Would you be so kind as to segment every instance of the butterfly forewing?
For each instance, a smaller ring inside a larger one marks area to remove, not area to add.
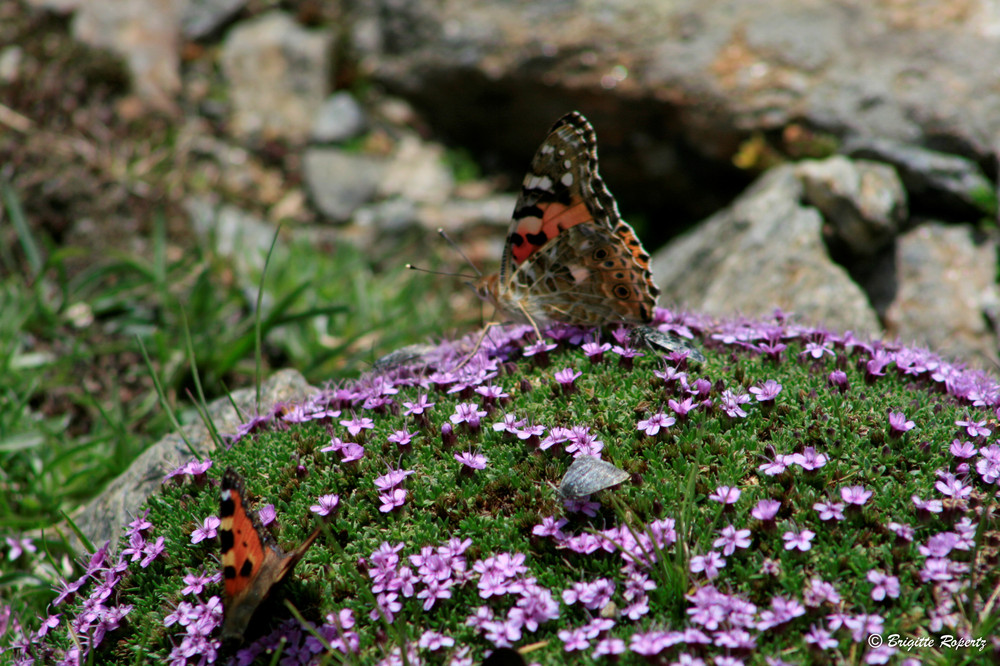
[[[247,587],[248,582],[264,561],[264,543],[261,533],[244,503],[245,494],[243,481],[232,468],[227,468],[223,476],[220,500],[220,526],[218,531],[220,540],[222,570],[226,599],[231,600]]]
[[[598,169],[596,137],[592,126],[580,113],[572,112],[557,121],[536,153],[522,187],[505,246],[499,277],[491,276],[480,281],[477,290],[510,318],[540,325],[555,321],[580,325],[599,325],[615,322],[638,324],[650,322],[659,291],[649,270],[649,258],[630,226],[621,219],[614,199],[601,179]]]
[[[256,514],[247,510],[244,480],[231,468],[227,468],[223,476],[220,500],[220,521],[219,534],[225,597],[223,605],[224,615],[221,638],[225,641],[240,641],[256,610],[269,595],[272,588],[288,575],[315,540],[319,533],[318,528],[297,548],[287,553],[274,543],[257,518]]]

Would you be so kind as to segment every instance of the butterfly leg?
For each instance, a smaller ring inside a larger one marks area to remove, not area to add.
[[[485,338],[489,331],[493,326],[502,325],[497,322],[488,322],[484,327],[480,335],[477,340],[475,345],[471,352],[453,369],[456,371],[462,369],[478,352]]]
[[[525,320],[531,325],[534,330],[536,334],[536,338],[537,342],[541,342],[543,338],[539,328],[537,324],[524,307],[520,302],[516,304],[521,312]]]

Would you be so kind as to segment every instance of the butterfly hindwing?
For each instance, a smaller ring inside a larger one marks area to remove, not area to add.
[[[286,553],[273,541],[260,523],[255,513],[249,511],[246,503],[245,484],[237,472],[231,467],[224,472],[220,497],[220,523],[219,532],[224,591],[222,639],[240,641],[256,610],[267,597],[274,586],[286,577],[305,553],[319,534],[318,528],[298,548]]]
[[[560,321],[573,324],[598,326],[617,321],[635,324],[652,321],[655,300],[642,274],[635,269],[619,238],[613,232],[598,226],[582,225],[564,231],[514,273],[511,288],[530,295],[523,300],[531,303],[538,319]]]

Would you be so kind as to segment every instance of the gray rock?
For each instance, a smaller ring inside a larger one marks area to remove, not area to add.
[[[249,302],[255,302],[260,288],[260,278],[276,232],[276,227],[243,210],[231,205],[217,205],[205,198],[195,197],[187,200],[185,204],[193,229],[203,245],[212,248],[215,254],[225,258],[229,261],[239,286]],[[274,247],[271,260],[280,265],[288,260],[289,250],[280,240]],[[274,301],[274,294],[265,290],[261,296],[262,308],[267,309]]]
[[[282,137],[295,141],[305,140],[315,116],[326,97],[332,63],[333,37],[331,33],[303,28],[287,15],[279,11],[273,11],[235,26],[226,37],[220,55],[222,69],[229,83],[232,103],[232,130],[239,135],[258,135],[264,138]]]
[[[851,279],[845,270],[830,260],[823,242],[821,229],[823,221],[817,210],[800,204],[804,189],[792,164],[770,170],[729,208],[716,214],[654,255],[652,265],[654,276],[663,292],[659,303],[669,306],[678,305],[714,316],[726,316],[738,313],[750,316],[770,316],[777,306],[803,320],[861,334],[879,334],[880,325],[864,293]]]
[[[180,68],[180,18],[183,0],[119,0],[114,2],[82,2],[77,9],[72,25],[72,33],[76,39],[90,45],[109,49],[123,56],[131,72],[134,90],[141,99],[161,110],[172,111],[176,109],[175,98],[181,89]]]
[[[358,207],[373,199],[383,179],[385,168],[384,160],[376,157],[348,152],[337,148],[314,147],[306,150],[303,157],[303,173],[306,186],[313,201],[322,214],[338,221],[348,220]]]
[[[434,203],[441,204],[447,200],[454,186],[454,179],[450,170],[444,163],[444,150],[440,145],[424,142],[411,134],[406,134],[398,142],[395,150],[387,165],[386,171],[380,183],[379,194],[384,197],[399,196],[418,203]]]
[[[187,39],[192,40],[203,39],[213,34],[233,18],[246,4],[246,0],[186,0],[181,18],[181,28],[183,36]]]
[[[855,255],[871,256],[886,246],[895,236],[900,226],[907,218],[906,192],[892,167],[874,162],[849,160],[841,155],[819,161],[811,160],[798,163],[796,173],[803,183],[806,203],[816,207],[831,226],[835,237],[847,245]]]
[[[330,96],[320,107],[314,119],[310,134],[313,141],[319,143],[333,143],[342,142],[360,135],[364,132],[367,126],[367,120],[364,111],[351,94],[347,92],[339,92]]]
[[[897,170],[912,199],[924,207],[956,217],[977,217],[984,214],[996,214],[996,188],[974,161],[954,155],[934,151],[885,139],[870,138],[851,142],[844,146],[844,151],[852,156],[885,162],[893,165]]]
[[[96,497],[73,514],[72,519],[88,539],[98,546],[110,538],[114,543],[148,497],[158,490],[166,473],[194,457],[179,434],[170,434],[150,447],[135,460],[126,471],[114,480]],[[278,402],[300,400],[317,391],[296,371],[288,369],[277,372],[262,385],[261,399],[262,413]],[[208,413],[220,434],[234,433],[243,420],[234,409],[228,396],[209,403]],[[185,435],[202,458],[208,458],[215,447],[206,427],[200,421],[184,426]],[[254,415],[255,388],[235,390],[231,396],[244,414]]]
[[[1000,299],[997,288],[997,247],[994,241],[977,241],[971,228],[928,222],[899,237],[896,258],[898,285],[896,297],[885,316],[887,333],[906,343],[915,342],[957,359],[971,360],[981,367],[991,367],[997,364],[997,335],[987,323],[988,316],[996,311]]]
[[[78,9],[80,5],[85,4],[85,0],[26,0],[29,6],[35,7],[61,15],[67,15]]]
[[[403,198],[395,197],[362,206],[355,211],[353,217],[353,222],[356,226],[370,228],[379,232],[397,232],[415,226],[417,222],[417,206],[413,201]]]
[[[500,194],[480,199],[451,199],[440,205],[429,205],[420,207],[417,212],[417,221],[428,230],[442,229],[455,233],[467,229],[475,225],[485,224],[505,230],[510,225],[517,198],[515,194]]]
[[[880,0],[850,3],[802,3],[797,0],[734,0],[727,2],[601,0],[583,5],[571,2],[527,3],[516,0],[478,0],[432,4],[416,0],[375,0],[351,6],[361,67],[391,91],[408,99],[444,133],[512,162],[535,149],[539,131],[569,109],[580,108],[594,123],[601,141],[602,170],[613,185],[615,171],[643,165],[646,181],[629,175],[621,181],[638,186],[630,196],[653,200],[673,183],[706,183],[678,197],[673,209],[719,191],[725,181],[720,177],[698,179],[698,157],[717,167],[728,164],[745,138],[755,132],[772,133],[792,123],[829,133],[835,141],[855,137],[885,137],[896,141],[941,147],[984,161],[993,160],[994,140],[1000,133],[1000,87],[996,86],[996,63],[1000,61],[1000,41],[994,35],[1000,12],[995,3],[972,3],[950,14],[943,3],[931,12],[925,4]],[[646,163],[654,155],[676,155],[681,148],[679,159],[662,159],[654,180]],[[624,199],[626,186],[615,185],[614,192]]]
[[[22,48],[17,45],[11,45],[4,48],[0,49],[0,84],[9,84],[14,82],[18,79],[24,54]]]

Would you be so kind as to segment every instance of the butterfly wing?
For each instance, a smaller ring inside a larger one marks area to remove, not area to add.
[[[509,229],[501,269],[501,279],[510,275],[514,267],[522,264],[565,230],[580,224],[598,225],[621,234],[628,247],[642,249],[630,226],[621,219],[616,202],[599,174],[596,134],[590,123],[581,113],[573,111],[565,115],[554,124],[533,158],[529,172],[525,176]],[[642,268],[648,269],[648,255],[641,251]]]
[[[650,322],[658,291],[649,268],[649,258],[631,227],[621,219],[616,202],[602,180],[598,168],[596,136],[590,123],[579,112],[571,112],[557,121],[534,156],[530,170],[525,177],[507,237],[499,275],[482,279],[479,291],[513,318],[541,323],[551,320],[583,325],[600,325],[608,322],[643,323]]]
[[[636,325],[652,322],[658,291],[647,272],[635,263],[632,254],[624,240],[612,231],[596,225],[578,225],[561,233],[516,270],[509,285],[510,299],[537,322],[557,321],[577,325],[598,326],[614,322]]]
[[[651,348],[658,348],[668,353],[679,352],[686,352],[690,360],[700,363],[704,363],[706,359],[702,352],[697,348],[693,342],[685,339],[673,333],[662,331],[657,328],[648,326],[640,326],[633,329],[632,334],[633,341],[643,344]]]
[[[580,499],[598,491],[615,486],[630,478],[629,474],[610,463],[589,455],[584,455],[575,459],[564,476],[559,487],[559,494],[566,499]]]
[[[245,486],[243,480],[231,466],[224,472],[220,500],[220,525],[219,532],[225,597],[223,606],[224,612],[222,641],[242,641],[243,635],[255,611],[267,597],[274,586],[289,574],[319,534],[318,528],[297,548],[287,554],[272,541],[255,514],[248,511],[246,504]]]

